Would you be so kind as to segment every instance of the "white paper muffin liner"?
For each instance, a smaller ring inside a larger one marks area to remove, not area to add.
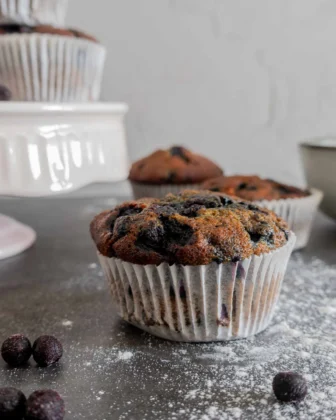
[[[43,24],[47,24],[55,26],[63,26],[65,22],[65,18],[68,4],[68,0],[0,0],[0,24],[9,23],[14,23],[32,25]]]
[[[273,200],[270,201],[264,200],[256,202],[259,206],[268,208],[273,211],[287,222],[290,228],[295,234],[297,238],[296,244],[294,249],[296,250],[304,248],[308,243],[312,228],[313,221],[323,197],[323,193],[315,188],[310,190],[311,195],[306,197],[289,199]]]
[[[110,283],[113,300],[121,317],[128,322],[154,335],[174,341],[195,342],[222,341],[248,337],[260,332],[268,326],[272,318],[280,292],[282,282],[295,241],[295,235],[291,231],[287,245],[270,253],[259,256],[254,256],[241,262],[221,264],[214,263],[204,266],[189,266],[161,264],[159,266],[151,265],[143,266],[124,262],[119,259],[105,257],[98,253],[100,262]]]
[[[44,34],[11,34],[0,36],[0,84],[4,85],[9,88],[12,94],[12,100],[19,101],[78,102],[95,101],[99,99],[106,53],[105,48],[100,44],[77,38]]]
[[[181,185],[173,184],[159,184],[161,185],[139,183],[131,181],[132,191],[133,189],[133,195],[135,199],[139,199],[145,197],[160,198],[164,197],[169,193],[177,194],[183,190],[189,189],[196,190],[200,189],[200,184],[179,184]]]

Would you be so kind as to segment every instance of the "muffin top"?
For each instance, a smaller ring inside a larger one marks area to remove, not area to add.
[[[262,179],[258,176],[249,176],[237,175],[235,176],[223,176],[209,180],[208,180],[202,184],[202,188],[212,191],[221,192],[229,195],[233,195],[250,201],[271,200],[294,198],[302,198],[310,195],[309,191],[302,190],[296,187],[285,185],[269,179]]]
[[[58,28],[50,25],[44,25],[32,26],[21,24],[2,24],[0,27],[0,35],[9,34],[30,34],[34,33],[54,35],[73,37],[89,40],[94,42],[98,42],[96,38],[81,31],[73,29]]]
[[[204,157],[194,153],[184,147],[178,146],[174,146],[167,150],[159,150],[133,164],[130,173],[129,178],[131,181],[150,184],[193,184],[200,183],[210,178],[220,176],[223,172],[217,165],[210,160]]]
[[[205,265],[214,262],[220,263],[229,262],[236,262],[257,255],[270,252],[287,244],[289,230],[288,225],[271,211],[223,194],[206,191],[199,191],[187,190],[177,195],[170,194],[161,199],[143,199],[124,203],[112,210],[103,212],[95,217],[91,224],[91,235],[100,253],[107,257],[116,257],[124,261],[142,265],[153,264],[158,265],[164,262],[171,264],[196,265]]]

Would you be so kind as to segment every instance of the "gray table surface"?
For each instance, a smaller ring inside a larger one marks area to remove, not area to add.
[[[89,220],[102,209],[113,207],[115,199],[69,198],[65,199],[30,199],[0,200],[0,212],[13,216],[35,228],[39,237],[35,246],[19,256],[0,262],[0,342],[13,333],[24,333],[33,340],[41,334],[55,334],[64,344],[64,357],[58,365],[47,369],[37,368],[33,362],[21,369],[11,369],[0,360],[0,386],[13,386],[22,389],[27,395],[36,389],[51,388],[60,392],[66,401],[67,419],[192,419],[336,419],[336,224],[320,214],[317,219],[310,244],[303,252],[295,253],[290,263],[279,305],[273,324],[263,333],[252,339],[227,343],[205,344],[180,344],[168,342],[149,336],[119,320],[113,308],[106,282],[96,261],[95,250],[88,233]],[[274,374],[283,370],[294,370],[304,373],[309,383],[309,396],[300,405],[281,405],[272,397],[271,384]]]

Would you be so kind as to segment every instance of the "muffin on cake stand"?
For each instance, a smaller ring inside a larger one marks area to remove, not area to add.
[[[64,23],[68,0],[2,0],[0,4],[0,83],[0,106],[0,195],[31,197],[48,196],[68,192],[95,182],[126,180],[128,173],[128,164],[124,125],[124,117],[128,109],[125,104],[99,102],[106,52],[105,47],[94,37],[80,30],[65,28]],[[32,229],[6,216],[0,216],[0,259],[14,255],[26,249],[35,242],[36,234]]]

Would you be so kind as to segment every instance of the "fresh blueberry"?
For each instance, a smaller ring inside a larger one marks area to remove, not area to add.
[[[30,358],[32,354],[32,349],[31,344],[28,338],[20,334],[16,334],[6,339],[3,344],[1,350],[1,354],[5,362],[9,365],[13,367],[17,367],[26,364]]]
[[[58,393],[52,390],[39,390],[30,395],[27,401],[26,412],[25,420],[63,420],[65,415],[65,406],[63,400]]]
[[[14,388],[0,388],[0,419],[5,420],[20,420],[24,417],[26,405],[26,398],[21,391]]]
[[[61,343],[55,337],[46,335],[40,337],[34,342],[33,347],[33,357],[37,364],[42,367],[46,367],[51,365],[59,361],[63,354],[63,348]]]
[[[280,372],[274,377],[273,382],[273,389],[274,393],[278,400],[285,402],[297,402],[302,401],[306,397],[308,389],[307,384],[305,378],[301,375],[297,373],[293,372]]]

